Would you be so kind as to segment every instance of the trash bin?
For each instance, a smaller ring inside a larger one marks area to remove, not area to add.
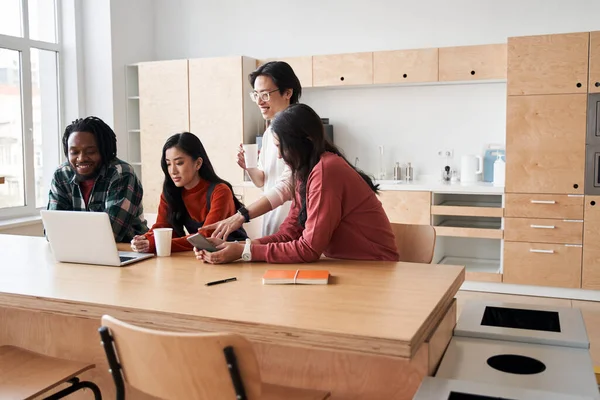
[[[459,380],[445,379],[434,377],[425,377],[413,399],[414,400],[506,400],[578,400],[591,399],[590,397],[548,392],[537,390],[526,389],[515,387],[510,387],[484,383]]]
[[[476,338],[460,337],[455,336],[451,340],[435,376],[441,378],[478,382],[527,389],[584,396],[600,400],[600,393],[597,387],[591,358],[588,349],[561,346],[557,346]]]
[[[583,317],[579,309],[526,304],[519,304],[499,302],[489,302],[471,301],[466,303],[455,327],[454,336],[486,338],[486,339],[503,340],[589,349],[589,341]]]

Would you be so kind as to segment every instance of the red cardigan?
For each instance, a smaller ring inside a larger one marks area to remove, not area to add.
[[[191,218],[206,225],[220,221],[236,213],[232,192],[226,184],[221,183],[216,185],[211,196],[211,205],[210,210],[207,214],[206,205],[206,199],[207,193],[210,183],[202,179],[200,183],[190,190],[182,189],[182,197],[186,208]],[[150,243],[150,252],[156,252],[154,237],[152,230],[157,228],[172,227],[167,220],[167,202],[161,193],[159,208],[156,222],[148,233],[144,234]],[[186,237],[175,237],[175,233],[172,241],[171,248],[171,252],[190,251],[194,247],[187,241]],[[211,235],[213,231],[206,231],[204,230],[199,232],[206,237]],[[190,235],[198,232],[189,232]]]
[[[272,263],[295,263],[317,261],[323,253],[328,257],[343,259],[399,261],[399,256],[390,223],[377,196],[357,172],[342,158],[326,151],[309,175],[306,187],[307,197],[307,218],[304,229],[297,223],[301,206],[301,201],[297,195],[288,216],[275,234],[257,240],[261,243],[251,245],[252,261],[266,261]]]

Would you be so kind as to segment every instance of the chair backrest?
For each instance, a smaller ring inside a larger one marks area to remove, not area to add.
[[[400,257],[400,261],[429,264],[432,261],[436,242],[436,235],[435,228],[430,225],[400,224],[392,222],[391,226],[396,239],[396,243]]]
[[[164,399],[215,399],[236,399],[236,392],[225,353],[233,349],[240,379],[243,384],[246,400],[259,399],[261,394],[261,381],[258,363],[250,342],[238,334],[204,333],[184,333],[153,330],[135,326],[105,315],[102,319],[101,335],[110,365],[111,361],[110,351],[107,347],[106,340],[107,333],[112,338],[124,381],[133,387],[150,395]]]

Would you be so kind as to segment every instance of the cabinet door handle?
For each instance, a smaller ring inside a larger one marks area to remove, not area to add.
[[[530,249],[530,252],[533,253],[553,254],[554,254],[554,250],[536,249]]]
[[[533,224],[529,227],[536,229],[555,229],[555,226],[545,225],[533,225]]]
[[[556,204],[556,201],[552,200],[531,200],[530,202],[533,204]]]

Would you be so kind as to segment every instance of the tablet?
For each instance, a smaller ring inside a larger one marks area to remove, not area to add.
[[[219,250],[202,235],[198,233],[187,237],[188,242],[189,242],[195,247],[198,249],[205,250],[211,252],[213,252]]]

